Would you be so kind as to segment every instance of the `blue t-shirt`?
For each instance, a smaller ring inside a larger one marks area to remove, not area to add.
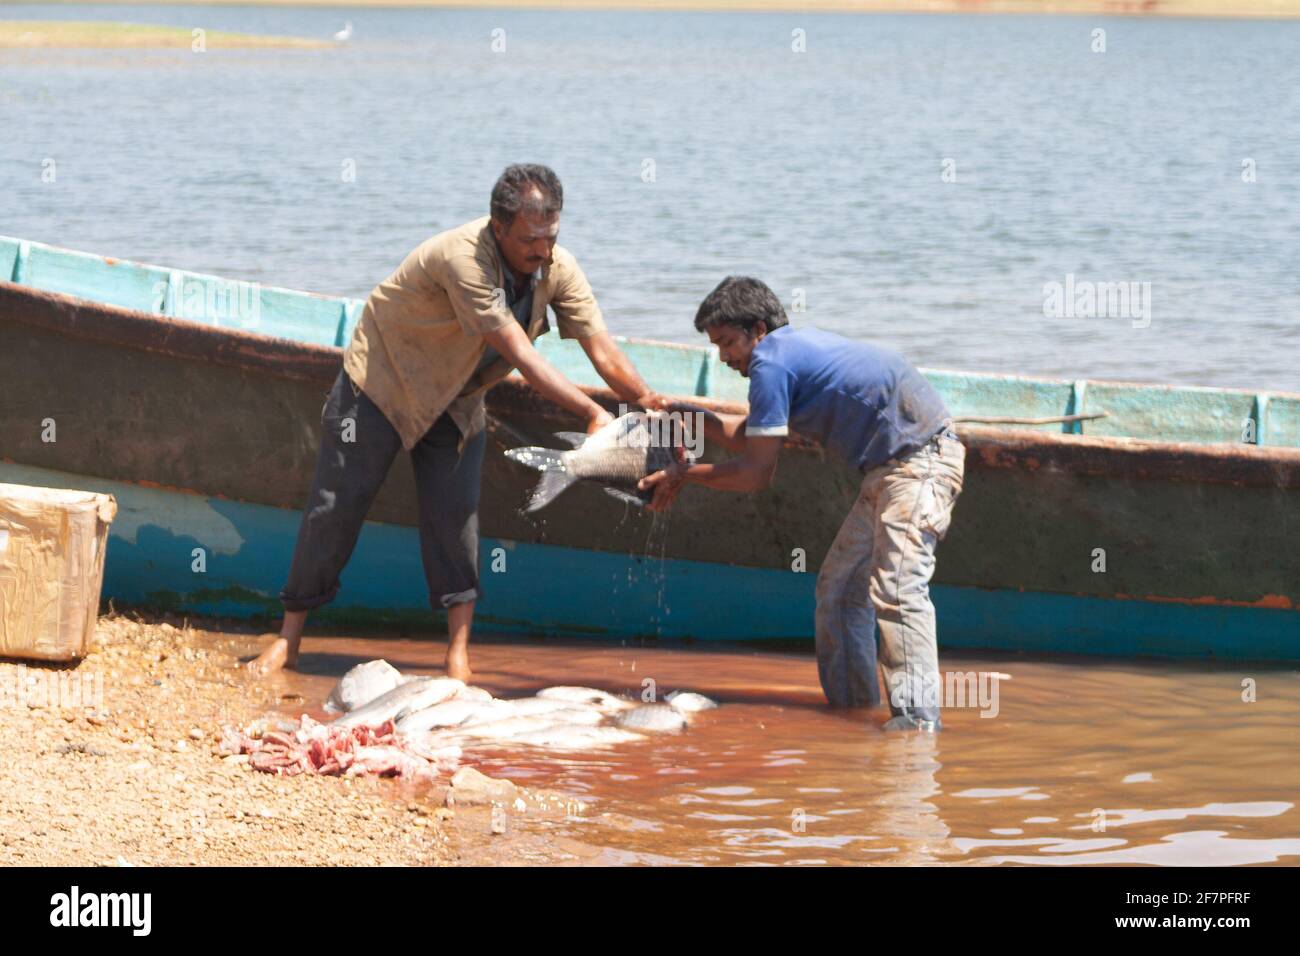
[[[753,350],[749,368],[749,409],[746,436],[786,436],[791,429],[814,440],[859,469],[866,470],[923,447],[951,418],[941,397],[925,377],[899,354],[814,328],[783,326],[766,335]]]

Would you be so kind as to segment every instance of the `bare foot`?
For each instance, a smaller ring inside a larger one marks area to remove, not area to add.
[[[468,649],[464,648],[455,649],[449,648],[447,654],[445,665],[447,676],[461,681],[468,684],[473,674],[469,666]]]
[[[255,659],[247,664],[248,671],[254,676],[262,677],[284,669],[296,669],[298,654],[297,646],[291,648],[289,642],[285,639],[277,636],[273,642]]]

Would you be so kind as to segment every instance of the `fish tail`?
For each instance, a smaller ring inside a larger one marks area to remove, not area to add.
[[[578,478],[568,470],[565,458],[566,451],[533,446],[508,450],[504,453],[511,460],[542,472],[541,478],[531,494],[525,511],[529,513],[541,510]]]
[[[510,449],[505,451],[505,457],[515,462],[542,472],[561,472],[566,470],[564,459],[564,452],[559,450],[535,446]]]
[[[531,495],[526,511],[530,513],[540,510],[552,501],[578,479],[566,470],[549,470],[544,473]]]

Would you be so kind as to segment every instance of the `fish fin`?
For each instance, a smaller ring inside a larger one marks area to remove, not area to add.
[[[543,472],[561,472],[565,470],[563,459],[564,452],[552,449],[535,446],[507,449],[504,454],[507,458],[515,462]]]
[[[634,494],[615,488],[606,486],[604,490],[606,494],[627,504],[633,505],[639,508],[646,504],[646,500]]]
[[[530,496],[528,505],[525,509],[526,513],[536,512],[547,505],[572,484],[578,480],[575,476],[564,470],[547,470],[543,474]]]
[[[575,449],[580,448],[586,441],[589,436],[585,433],[568,431],[554,433],[556,438],[568,443]]]

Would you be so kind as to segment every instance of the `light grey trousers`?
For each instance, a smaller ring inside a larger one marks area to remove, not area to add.
[[[880,624],[880,662],[892,712],[895,716],[905,711],[920,719],[937,720],[942,686],[938,669],[935,611],[928,592],[938,543],[946,533],[963,482],[965,449],[954,433],[945,429],[921,449],[866,472],[856,501],[827,553],[817,580],[815,630],[819,677],[828,701],[836,707],[874,706],[880,702],[875,629]]]

